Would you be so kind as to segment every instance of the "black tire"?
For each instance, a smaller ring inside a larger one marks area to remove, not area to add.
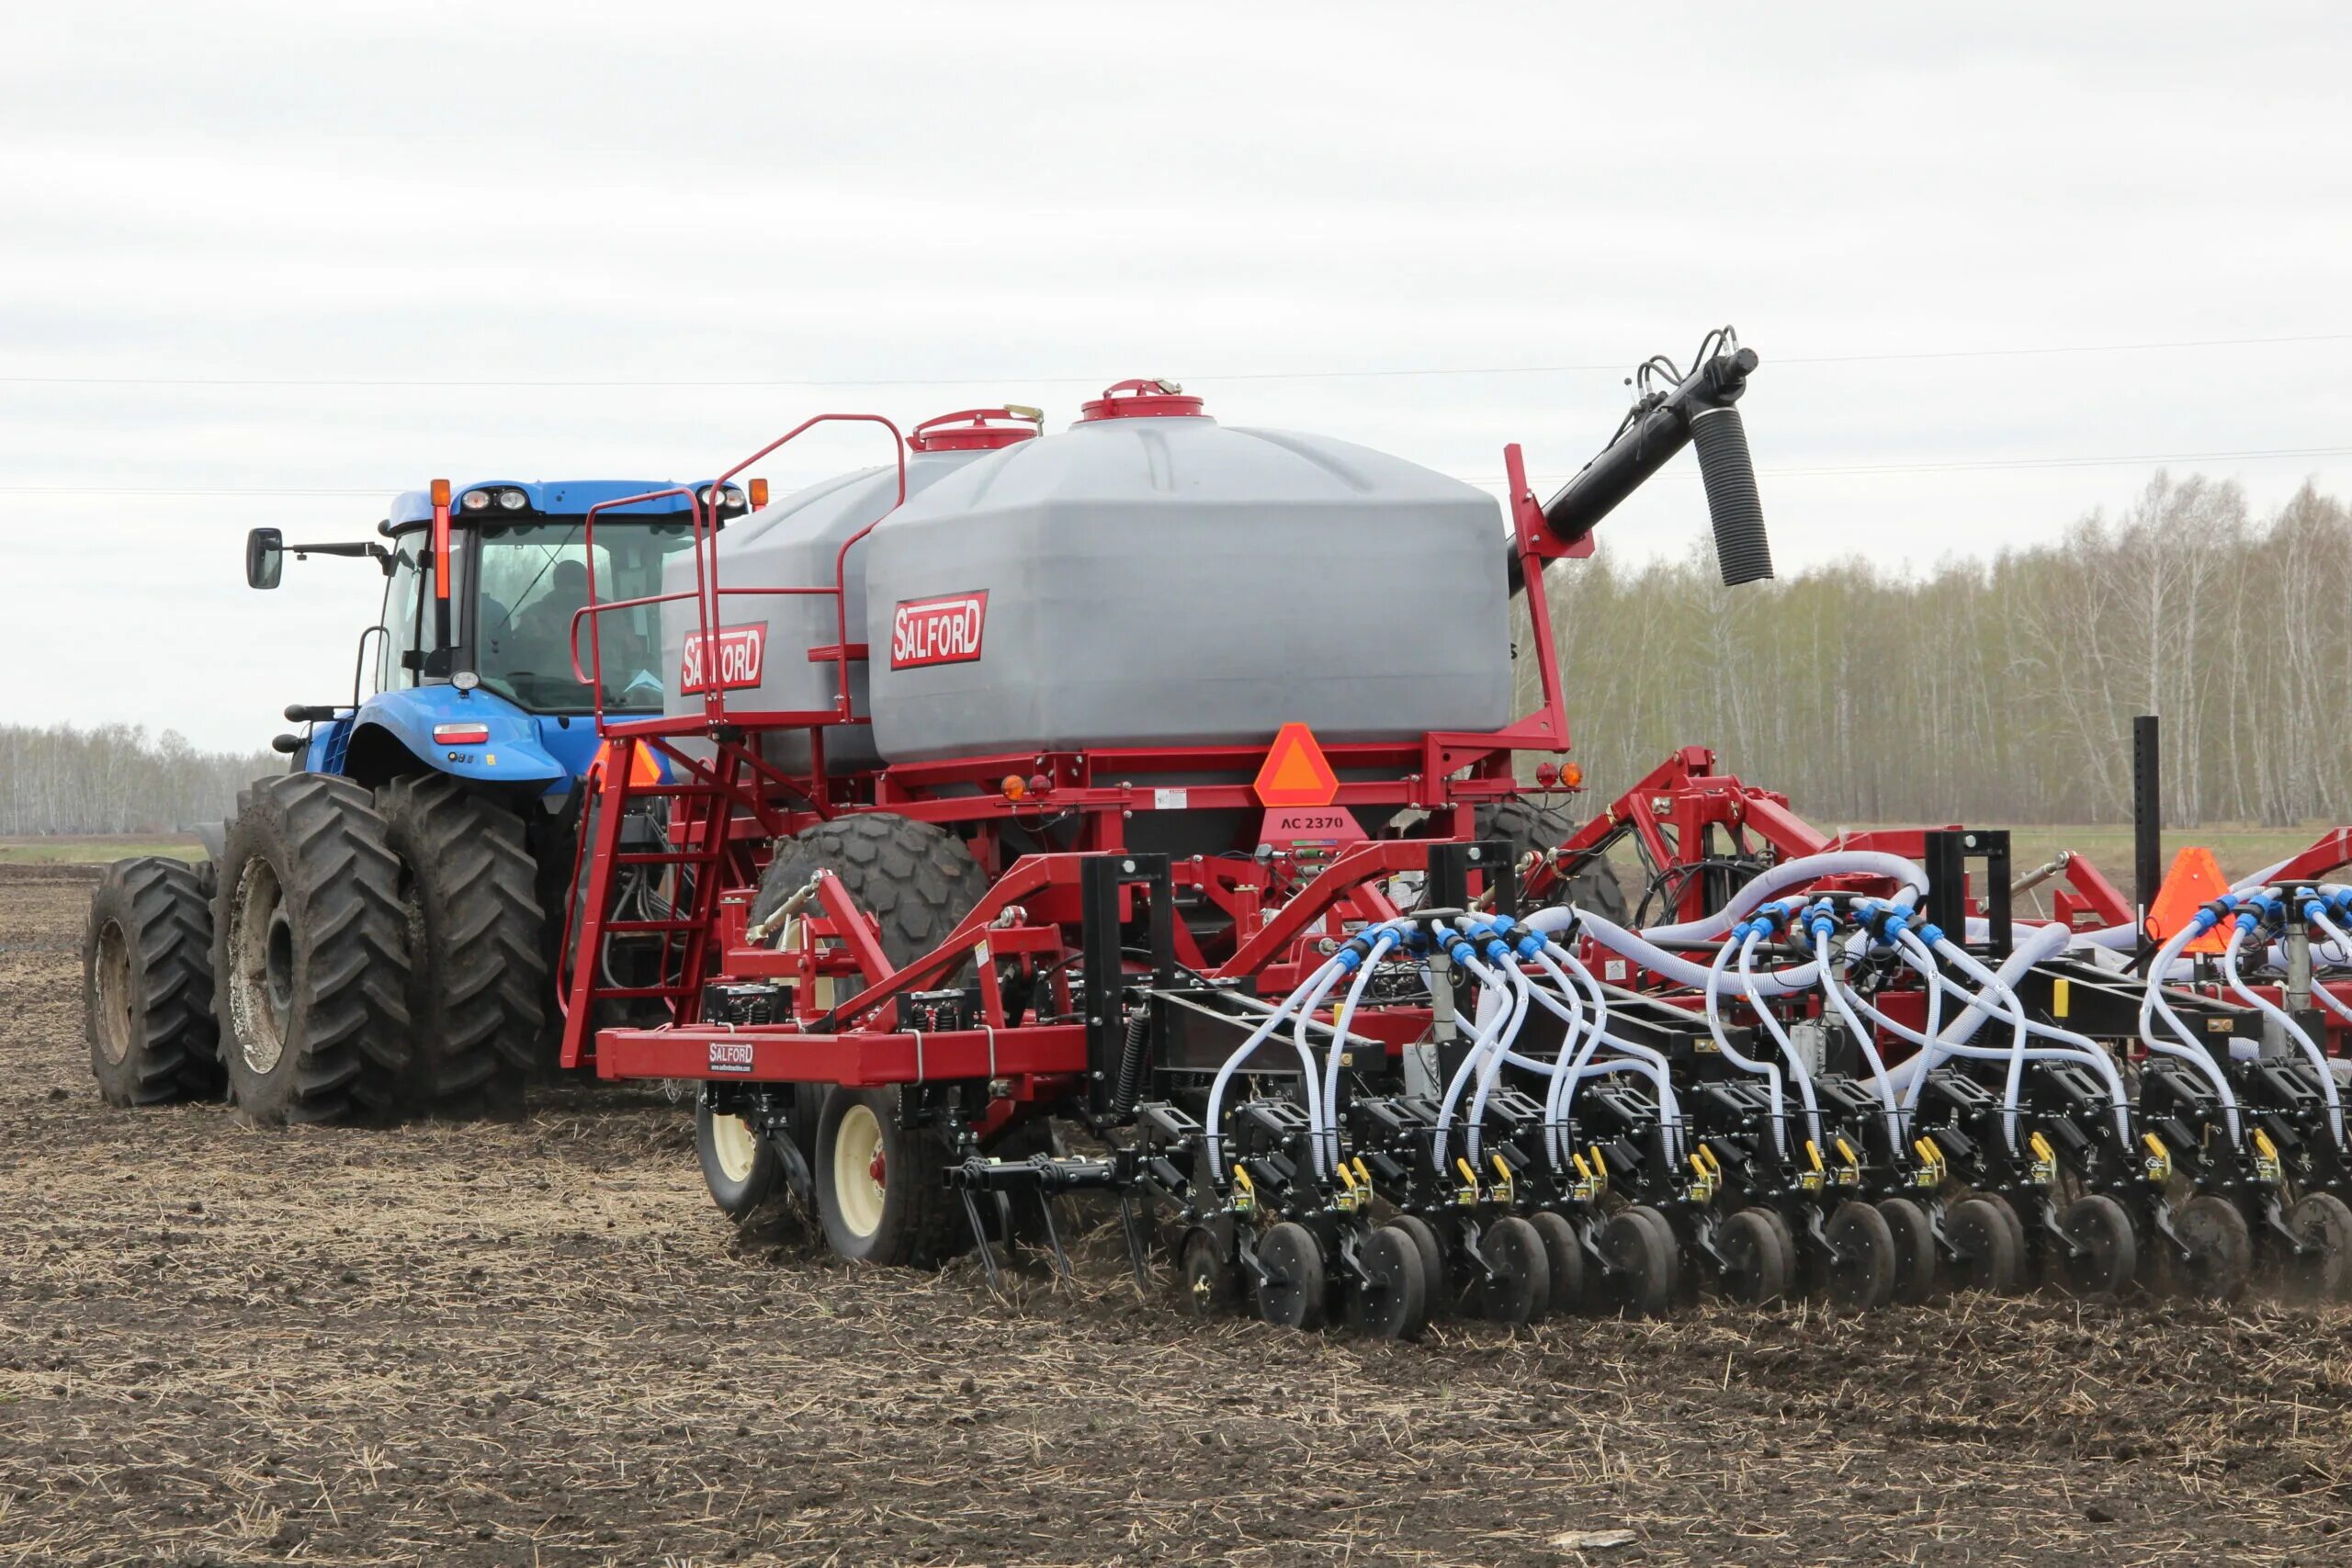
[[[1482,840],[1505,840],[1512,845],[1515,857],[1522,860],[1530,852],[1549,852],[1573,835],[1580,825],[1570,813],[1521,797],[1477,808],[1475,818],[1476,835]],[[1568,877],[1553,902],[1566,903],[1623,925],[1631,910],[1622,887],[1606,861],[1595,859]]]
[[[1312,1232],[1297,1223],[1284,1221],[1269,1227],[1257,1242],[1257,1257],[1268,1274],[1257,1284],[1256,1298],[1260,1316],[1271,1325],[1302,1330],[1317,1329],[1324,1322],[1328,1278],[1320,1247]]]
[[[1414,1237],[1392,1224],[1373,1229],[1359,1238],[1359,1257],[1369,1280],[1352,1281],[1348,1292],[1347,1316],[1351,1328],[1375,1337],[1409,1340],[1419,1338],[1426,1325],[1428,1296],[1422,1257]]]
[[[2023,1262],[2004,1206],[1996,1199],[1982,1194],[1965,1198],[1953,1204],[1945,1217],[1945,1230],[1955,1254],[1955,1286],[2007,1295],[2017,1290]]]
[[[402,868],[401,892],[409,923],[411,963],[410,1014],[416,1050],[406,1086],[411,1109],[458,1118],[518,1112],[549,1010],[551,987],[546,964],[546,925],[522,820],[510,810],[445,774],[397,778],[376,792],[376,803]]]
[[[1451,1289],[1445,1252],[1437,1230],[1428,1220],[1419,1215],[1400,1214],[1390,1223],[1411,1239],[1421,1256],[1429,1315],[1434,1317],[1442,1314],[1451,1305]]]
[[[115,863],[107,870],[93,897],[84,943],[85,1031],[100,1096],[109,1105],[133,1107],[218,1097],[222,1082],[213,1008],[210,906],[199,870],[174,858],[148,857]]]
[[[743,1117],[714,1111],[707,1100],[696,1102],[695,1144],[699,1164],[711,1197],[721,1213],[746,1229],[775,1216],[787,1199],[786,1164],[766,1134]]]
[[[1932,1224],[1925,1208],[1908,1198],[1884,1198],[1875,1205],[1887,1222],[1894,1244],[1895,1269],[1891,1299],[1906,1305],[1924,1304],[1933,1297],[1936,1282],[1936,1248]]]
[[[1892,1297],[1896,1264],[1895,1244],[1886,1218],[1871,1204],[1856,1200],[1841,1202],[1832,1213],[1825,1233],[1836,1254],[1828,1262],[1826,1281],[1831,1303],[1846,1311],[1867,1311],[1883,1304]]]
[[[817,1126],[815,1179],[820,1222],[835,1253],[850,1261],[884,1266],[933,1267],[950,1253],[951,1226],[962,1217],[944,1184],[946,1145],[932,1130],[902,1127],[897,1089],[836,1089],[826,1098]]]
[[[1230,1315],[1238,1311],[1243,1298],[1239,1275],[1229,1249],[1210,1228],[1194,1227],[1186,1232],[1180,1247],[1175,1289],[1180,1307],[1199,1318]]]
[[[1748,1208],[1728,1217],[1717,1232],[1714,1244],[1724,1260],[1720,1282],[1725,1295],[1741,1304],[1761,1304],[1780,1300],[1790,1292],[1795,1266],[1781,1228],[1773,1223],[1773,1215],[1760,1208]]]
[[[2305,1194],[2288,1212],[2285,1223],[2306,1251],[2284,1258],[2281,1268],[2288,1293],[2301,1301],[2339,1300],[2352,1285],[2352,1208],[2330,1192],[2315,1191]]]
[[[1588,1307],[1584,1252],[1577,1228],[1567,1217],[1554,1211],[1540,1211],[1529,1216],[1529,1221],[1544,1242],[1550,1281],[1549,1311],[1555,1316],[1581,1313]]]
[[[2104,1194],[2086,1194],[2069,1203],[2061,1219],[2062,1227],[2075,1250],[2054,1258],[2055,1271],[2070,1293],[2089,1297],[2109,1297],[2123,1292],[2136,1275],[2137,1240],[2129,1213],[2119,1201]]]
[[[944,829],[888,813],[864,812],[816,825],[778,845],[753,903],[750,922],[757,926],[822,869],[835,874],[856,904],[876,920],[885,956],[901,965],[934,948],[988,892],[989,880],[963,841]]]
[[[2176,1220],[2176,1228],[2189,1248],[2178,1269],[2178,1286],[2187,1293],[2211,1301],[2233,1300],[2244,1290],[2253,1265],[2253,1243],[2247,1221],[2234,1203],[2218,1194],[2201,1193],[2188,1199]]]
[[[334,1122],[390,1113],[411,1059],[407,919],[400,893],[401,866],[369,792],[342,778],[302,773],[258,784],[226,837],[211,953],[220,1051],[232,1096],[243,1117],[261,1124]]]
[[[1607,1284],[1611,1304],[1622,1312],[1646,1318],[1667,1315],[1675,1303],[1679,1276],[1679,1248],[1663,1216],[1642,1205],[1627,1206],[1611,1217],[1602,1229],[1600,1246],[1611,1269]]]
[[[1546,1247],[1539,1233],[1524,1218],[1507,1214],[1486,1226],[1479,1247],[1491,1275],[1479,1287],[1480,1314],[1491,1322],[1527,1325],[1547,1314],[1550,1303],[1550,1283]]]

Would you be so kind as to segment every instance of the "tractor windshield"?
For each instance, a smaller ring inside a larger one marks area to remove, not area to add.
[[[476,604],[475,667],[482,684],[534,712],[583,712],[594,707],[594,693],[574,676],[571,645],[575,614],[589,604],[589,560],[581,520],[560,519],[480,527],[479,583]],[[597,603],[656,595],[663,591],[663,560],[672,553],[690,547],[691,535],[684,520],[633,521],[598,520],[593,572]],[[662,702],[659,604],[605,612],[597,617],[605,704],[607,710],[657,712]],[[584,618],[578,623],[580,668],[592,670],[590,634]]]

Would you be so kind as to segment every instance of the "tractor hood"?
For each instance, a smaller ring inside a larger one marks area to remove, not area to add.
[[[564,794],[586,768],[599,743],[592,716],[536,716],[481,688],[464,693],[450,685],[435,684],[378,694],[367,699],[358,709],[314,729],[304,766],[315,772],[346,773],[351,757],[373,755],[386,738],[435,771],[466,780]],[[454,739],[452,731],[486,732],[486,739]]]

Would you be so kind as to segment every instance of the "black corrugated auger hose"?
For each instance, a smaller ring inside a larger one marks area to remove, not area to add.
[[[1726,587],[1773,578],[1774,573],[1754,469],[1740,412],[1736,407],[1702,409],[1691,416],[1690,427],[1710,513],[1722,581]]]
[[[1655,356],[1635,371],[1639,395],[1614,438],[1543,507],[1547,525],[1564,542],[1577,542],[1685,446],[1696,443],[1723,580],[1730,587],[1773,576],[1755,473],[1736,402],[1759,360],[1753,350],[1738,346],[1728,326],[1710,335],[1702,345],[1695,367],[1687,376],[1664,356]],[[1669,390],[1652,390],[1654,381],[1671,381]]]

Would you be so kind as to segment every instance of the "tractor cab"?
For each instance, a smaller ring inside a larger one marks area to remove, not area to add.
[[[664,696],[658,602],[604,611],[592,636],[582,613],[591,602],[652,601],[662,592],[664,558],[692,546],[695,500],[684,488],[620,508],[611,502],[670,488],[657,480],[525,481],[490,480],[452,487],[446,480],[396,496],[377,541],[288,546],[276,529],[254,529],[247,539],[247,580],[255,589],[277,586],[286,554],[365,556],[378,560],[386,579],[379,620],[362,631],[349,704],[289,706],[288,717],[311,725],[307,736],[281,735],[276,743],[304,771],[342,774],[369,784],[418,769],[556,795],[567,795],[596,750],[595,711],[658,713]],[[734,485],[695,487],[723,523],[751,511],[751,500]],[[587,514],[597,510],[591,550]]]

